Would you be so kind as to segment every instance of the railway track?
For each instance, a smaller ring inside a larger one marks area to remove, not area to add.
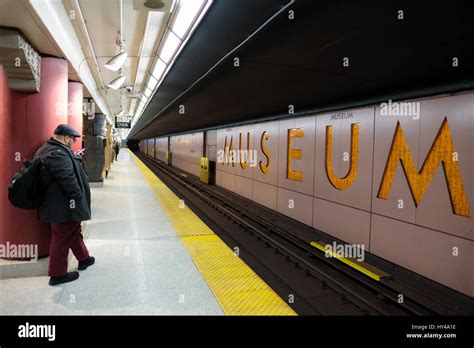
[[[263,218],[254,212],[239,205],[223,195],[214,191],[177,171],[154,160],[145,155],[139,154],[139,158],[157,175],[167,184],[176,190],[183,188],[194,196],[204,207],[210,208],[222,218],[225,226],[225,230],[234,240],[239,241],[245,235],[250,236],[263,244],[264,248],[273,250],[273,254],[284,258],[287,263],[292,263],[296,269],[302,270],[305,276],[313,279],[318,290],[318,296],[323,301],[332,303],[334,307],[341,306],[343,308],[334,308],[334,314],[344,313],[344,307],[351,307],[350,314],[354,314],[354,308],[361,315],[433,315],[437,313],[408,295],[397,291],[397,284],[393,280],[386,282],[384,280],[376,281],[336,260],[325,257],[324,253],[316,249],[290,231],[282,228]],[[316,314],[327,314],[328,310],[321,312],[318,308],[317,301],[312,301],[312,306]]]

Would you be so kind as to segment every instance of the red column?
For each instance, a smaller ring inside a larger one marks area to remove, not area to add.
[[[8,80],[2,65],[0,65],[0,190],[1,194],[0,201],[0,235],[1,243],[4,243],[6,232],[7,227],[5,222],[8,218],[6,206],[8,202],[7,196],[7,186],[9,182],[11,170],[4,165],[8,162],[9,152],[9,140],[11,136],[10,132],[12,120],[11,116],[11,94],[8,85]]]
[[[0,159],[1,176],[0,189],[0,204],[1,208],[0,223],[0,244],[37,244],[40,258],[49,254],[50,232],[50,225],[39,223],[36,211],[23,210],[14,207],[8,202],[7,191],[8,183],[13,174],[21,168],[23,160],[31,158],[39,147],[52,136],[54,130],[58,124],[67,122],[68,82],[68,68],[66,60],[54,58],[42,58],[41,67],[41,93],[29,94],[19,93],[10,91],[5,73],[0,68],[0,95],[2,99],[0,107],[0,132],[1,138]]]
[[[68,82],[68,124],[82,134],[83,122],[83,117],[82,113],[83,109],[83,84],[76,82]],[[73,149],[74,152],[79,151],[82,147],[82,137],[74,144]]]

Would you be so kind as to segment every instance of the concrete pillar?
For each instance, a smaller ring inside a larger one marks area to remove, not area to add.
[[[83,109],[83,84],[76,82],[68,82],[68,124],[75,129],[81,134],[83,133],[83,117],[82,113]],[[73,146],[73,150],[74,152],[78,151],[82,149],[82,144],[83,138],[80,138]]]
[[[13,92],[9,89],[4,71],[0,68],[0,137],[1,141],[0,152],[1,181],[0,186],[0,201],[1,211],[0,220],[0,244],[37,244],[39,256],[43,257],[49,255],[50,233],[50,225],[40,223],[37,218],[37,212],[33,210],[24,210],[13,207],[8,200],[7,189],[8,184],[13,174],[20,170],[23,160],[31,158],[37,150],[41,146],[52,136],[54,130],[58,124],[67,122],[68,84],[68,68],[66,60],[54,58],[42,58],[41,63],[41,92],[32,94]]]
[[[103,172],[105,161],[106,129],[106,116],[103,114],[96,113],[93,119],[85,118],[85,149],[86,147],[84,162],[89,181],[95,183],[103,183]]]

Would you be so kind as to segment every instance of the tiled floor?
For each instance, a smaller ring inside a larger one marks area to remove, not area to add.
[[[48,286],[48,277],[25,278],[0,280],[0,315],[82,315],[86,314],[109,315],[222,315],[223,313],[214,296],[180,240],[177,236],[143,177],[131,159],[128,151],[122,151],[118,161],[114,164],[104,187],[92,189],[93,203],[93,219],[90,223],[90,236],[86,242],[91,254],[96,257],[96,264],[80,274],[80,278],[76,281],[55,287]],[[77,269],[77,261],[70,264],[70,270]]]

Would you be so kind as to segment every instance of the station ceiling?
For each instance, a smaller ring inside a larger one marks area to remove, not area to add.
[[[311,110],[332,110],[396,99],[414,97],[474,88],[474,57],[472,16],[474,5],[473,1],[329,1],[297,0],[272,20],[219,64],[214,65],[246,39],[284,6],[290,4],[288,0],[217,0],[185,48],[129,137],[133,139],[142,139],[256,120],[276,115],[288,116],[289,105],[294,105],[296,114]],[[294,20],[289,17],[289,10],[294,11]],[[235,58],[239,59],[239,67],[235,67]],[[185,107],[182,115],[180,105]]]

